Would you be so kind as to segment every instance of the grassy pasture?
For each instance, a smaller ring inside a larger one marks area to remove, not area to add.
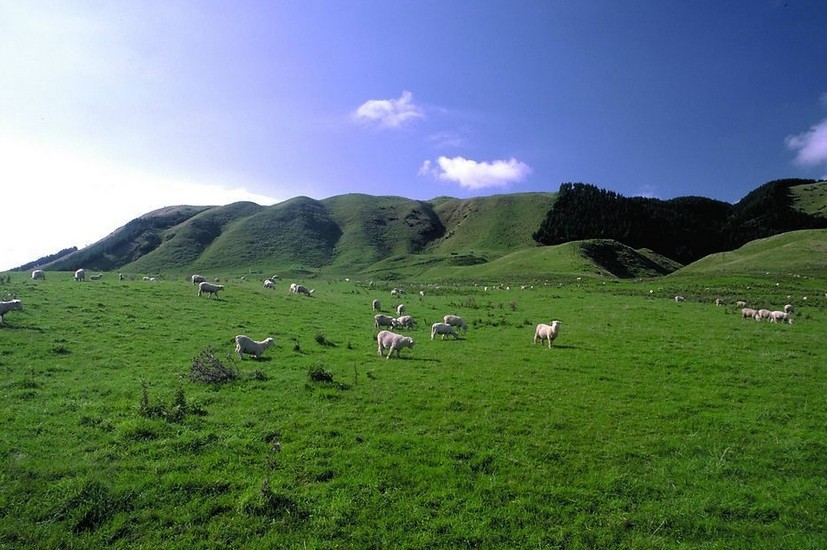
[[[411,332],[417,344],[396,360],[377,357],[370,301],[378,297],[388,313],[396,302],[387,289],[354,282],[300,281],[316,289],[312,299],[288,294],[284,281],[272,292],[256,281],[230,280],[220,300],[196,297],[196,289],[181,277],[153,282],[119,280],[107,273],[102,280],[75,284],[68,273],[48,273],[46,282],[15,273],[10,283],[0,284],[0,298],[16,294],[25,310],[8,313],[0,330],[0,459],[0,548],[292,548],[669,548],[824,548],[827,544],[827,375],[827,304],[825,282],[807,278],[757,279],[672,279],[611,283],[571,278],[522,290],[488,290],[473,286],[420,287],[412,284],[403,300],[419,325]],[[194,357],[207,347],[240,372],[237,380],[218,385],[193,382],[189,376]],[[792,326],[742,320],[734,306],[715,307],[718,296],[776,310],[791,300],[799,309]],[[232,360],[232,336],[276,337],[262,360]],[[457,340],[429,340],[428,326],[449,312],[469,320],[469,333]],[[553,350],[531,344],[534,324],[556,319],[564,322]],[[329,374],[333,381],[314,380],[310,372]]]

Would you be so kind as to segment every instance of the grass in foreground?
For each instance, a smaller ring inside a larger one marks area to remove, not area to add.
[[[386,290],[355,283],[314,281],[315,298],[287,294],[287,281],[271,292],[256,282],[229,281],[221,300],[196,297],[194,287],[182,279],[157,282],[103,280],[78,284],[51,273],[47,282],[30,282],[19,275],[0,289],[24,300],[24,312],[11,312],[0,329],[1,455],[0,492],[0,547],[114,547],[352,547],[659,548],[685,546],[732,548],[823,548],[827,542],[825,470],[827,413],[825,409],[825,303],[813,280],[784,279],[779,286],[758,281],[678,281],[579,285],[574,280],[510,291],[470,287],[414,288],[403,300],[418,322],[415,347],[396,361],[377,358],[370,301],[379,297],[388,312],[395,301]],[[799,310],[793,326],[742,321],[734,306],[714,307],[718,294],[775,309],[791,299]],[[221,383],[192,380],[193,359],[209,347],[217,361],[237,373]],[[467,335],[456,341],[429,340],[428,327],[447,313],[462,314],[471,324]],[[278,341],[259,361],[233,358],[232,337],[239,333]],[[534,323],[562,319],[561,334],[552,350],[531,343]],[[680,305],[671,299],[678,292],[688,297]]]

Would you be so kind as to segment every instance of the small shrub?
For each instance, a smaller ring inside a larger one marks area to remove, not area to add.
[[[232,364],[226,365],[216,356],[211,348],[207,348],[194,357],[190,373],[190,379],[197,382],[212,383],[222,383],[234,380],[238,377],[238,369]]]
[[[311,380],[318,382],[333,382],[333,375],[324,369],[321,365],[318,365],[309,369],[308,374]]]
[[[315,339],[318,344],[325,347],[335,347],[335,343],[332,342],[326,339],[326,337],[322,334],[320,333],[316,335]]]

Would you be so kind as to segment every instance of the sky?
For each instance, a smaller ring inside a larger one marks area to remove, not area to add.
[[[174,204],[219,205],[247,199],[268,206],[299,195],[320,199],[351,192],[422,199],[558,190],[562,182],[585,182],[626,195],[662,198],[696,195],[734,203],[755,188],[776,178],[827,178],[827,3],[822,0],[323,0],[214,1],[145,0],[140,2],[0,0],[0,270],[12,268],[72,246],[86,247],[143,213]]]

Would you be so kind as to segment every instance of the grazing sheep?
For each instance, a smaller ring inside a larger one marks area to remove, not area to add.
[[[746,307],[741,310],[743,320],[744,319],[751,318],[755,319],[757,312],[755,309]]]
[[[446,323],[438,322],[431,325],[431,339],[432,341],[437,334],[441,335],[441,339],[444,340],[446,335],[452,336],[456,339],[458,338],[458,334],[453,326]]]
[[[290,288],[290,293],[302,294],[308,296],[310,296],[316,291],[313,289],[308,290],[305,286],[294,283],[291,283]]]
[[[31,276],[32,280],[45,280],[45,272],[42,270],[38,269],[33,271],[32,270]]]
[[[724,304],[724,300],[720,298],[716,298],[715,303],[716,306],[723,306]]]
[[[541,323],[536,326],[533,342],[535,345],[539,339],[542,344],[542,340],[547,340],[549,349],[551,349],[553,341],[558,335],[559,331],[560,321],[554,320],[550,325]]]
[[[202,283],[200,282],[204,282],[208,279],[202,275],[198,274],[194,274],[191,277],[191,281],[193,285]]]
[[[736,301],[736,307],[744,307],[747,305],[746,301],[740,300],[738,301]]]
[[[386,359],[390,359],[391,356],[395,350],[398,358],[399,358],[401,349],[407,347],[413,349],[414,345],[414,341],[413,338],[394,333],[390,331],[384,330],[377,333],[377,338],[378,348],[377,352],[380,357],[383,355],[383,350],[387,349],[388,351]]]
[[[786,304],[783,309],[784,312],[790,314],[795,313],[794,306],[790,304]]]
[[[770,314],[769,321],[773,323],[782,322],[782,323],[786,322],[791,325],[793,321],[792,315],[786,312],[782,311],[772,311]]]
[[[678,295],[677,294],[674,298],[675,302],[683,302],[685,301],[685,297]]]
[[[74,279],[77,281],[84,281],[85,279],[85,271],[83,268],[79,268],[74,274]]]
[[[397,319],[388,315],[381,314],[377,314],[374,316],[375,322],[375,328],[379,328],[384,326],[395,327],[397,326]]]
[[[267,278],[269,279],[265,279],[263,284],[264,288],[275,289],[275,282],[271,279]]]
[[[381,304],[379,300],[378,299],[374,299],[372,302],[372,310],[375,311],[381,311]]]
[[[239,357],[239,358],[243,360],[243,354],[254,355],[256,359],[259,359],[261,355],[266,349],[275,344],[275,341],[271,336],[262,341],[255,341],[245,335],[237,335],[234,340],[236,345],[235,350]]]
[[[3,322],[3,316],[10,311],[15,310],[23,310],[22,302],[17,299],[9,301],[0,301],[0,324],[4,323]]]
[[[756,313],[755,315],[755,319],[757,320],[766,319],[770,320],[769,319],[771,315],[771,311],[767,309],[759,309]]]
[[[404,294],[404,292],[403,290],[398,288],[394,288],[390,292],[392,296],[400,296]]]
[[[406,308],[405,304],[399,304],[396,309],[397,315],[398,317],[404,315],[406,310]]]
[[[199,288],[198,295],[199,297],[206,293],[217,298],[218,298],[218,292],[224,289],[224,285],[219,285],[213,284],[205,281],[200,283],[199,284]]]
[[[443,321],[445,323],[460,329],[465,333],[467,333],[467,325],[463,318],[459,316],[450,314],[444,316]]]
[[[414,328],[414,321],[412,315],[404,315],[396,318],[397,326],[401,328]]]

